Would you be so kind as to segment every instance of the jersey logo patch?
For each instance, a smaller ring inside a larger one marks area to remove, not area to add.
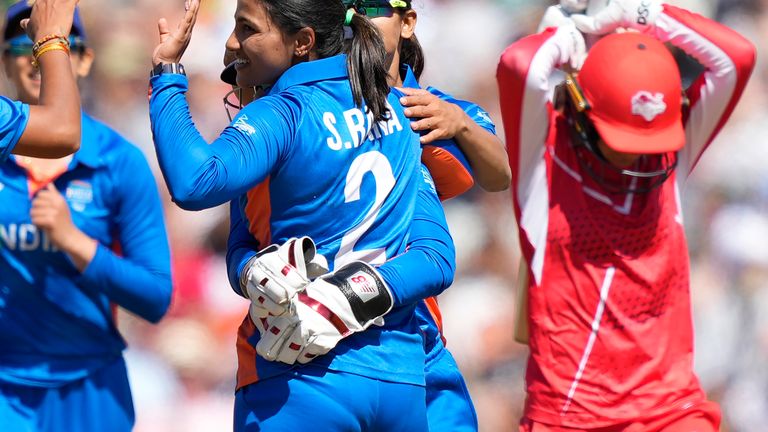
[[[249,118],[245,115],[242,115],[237,119],[233,125],[233,127],[248,135],[254,135],[256,132],[255,128],[247,122]]]
[[[73,210],[78,212],[82,212],[88,204],[92,203],[93,199],[93,189],[90,183],[80,180],[73,180],[67,187],[65,194],[67,200],[70,204]]]
[[[354,292],[360,297],[363,302],[367,302],[376,297],[379,293],[376,283],[372,277],[365,272],[359,271],[348,277],[347,282]]]
[[[647,91],[640,91],[632,97],[632,114],[642,116],[645,120],[649,122],[655,119],[658,115],[663,114],[666,110],[667,106],[663,99],[664,99],[664,93],[657,93],[653,94]]]
[[[489,115],[484,111],[482,110],[478,110],[476,114],[477,117],[482,120],[488,123],[492,124],[493,122]]]

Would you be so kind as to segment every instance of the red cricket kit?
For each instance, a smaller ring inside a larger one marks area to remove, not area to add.
[[[563,428],[622,430],[662,430],[688,413],[706,412],[711,424],[719,424],[719,414],[708,402],[693,371],[693,336],[689,287],[689,262],[679,198],[683,183],[699,158],[730,115],[745,86],[755,62],[755,47],[738,34],[714,21],[666,4],[651,35],[681,49],[704,65],[705,71],[685,93],[691,104],[685,120],[686,145],[677,155],[679,163],[675,173],[660,187],[646,194],[610,193],[583,171],[571,143],[569,125],[551,108],[549,79],[556,68],[568,60],[570,38],[552,28],[514,43],[503,53],[498,71],[502,113],[513,176],[513,196],[523,254],[528,266],[530,349],[526,380],[528,398],[521,430],[568,430]]]

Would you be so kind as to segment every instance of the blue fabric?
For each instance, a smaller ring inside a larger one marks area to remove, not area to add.
[[[408,384],[387,382],[347,373],[326,371],[308,366],[302,373],[292,372],[281,376],[263,380],[239,390],[235,396],[234,432],[268,431],[273,432],[289,432],[310,430],[343,432],[348,431],[385,432],[399,431],[418,432],[428,430],[424,401],[425,395],[423,387]]]
[[[236,252],[238,244],[265,246],[269,243],[282,243],[292,237],[307,235],[315,240],[319,254],[325,257],[331,269],[358,258],[377,265],[404,252],[415,210],[418,191],[424,181],[420,170],[418,137],[414,134],[399,102],[400,92],[392,91],[387,103],[393,115],[387,121],[376,123],[354,104],[346,70],[346,55],[297,64],[284,73],[268,94],[244,107],[219,138],[209,145],[200,136],[191,120],[185,98],[186,76],[164,74],[151,80],[150,116],[159,161],[173,198],[182,207],[194,209],[208,207],[235,200],[228,263],[230,281],[237,291],[237,275],[244,262],[254,252]],[[422,340],[413,315],[414,303],[393,310],[387,317],[386,324],[346,338],[332,352],[312,362],[317,366],[392,381],[424,385]],[[256,367],[260,380],[289,372],[289,366],[256,358]],[[247,240],[253,222],[268,225],[269,238]],[[453,278],[436,264],[419,273],[434,272],[424,278],[447,281]],[[255,220],[250,208],[270,204],[268,220]],[[247,193],[267,179],[269,196],[249,197]],[[260,336],[254,334],[247,342],[255,346]]]
[[[26,127],[29,117],[29,105],[16,101],[11,100],[4,96],[0,96],[0,162],[6,160],[16,145]]]
[[[477,418],[472,401],[461,373],[453,357],[442,341],[442,335],[425,302],[420,302],[416,309],[416,316],[424,336],[427,359],[425,366],[427,393],[428,414],[430,430],[441,431],[478,431]],[[448,102],[458,105],[477,124],[492,134],[496,134],[495,125],[486,111],[474,103],[458,99],[433,87],[427,87],[427,91]],[[472,173],[469,163],[455,140],[442,140],[432,144],[446,149]],[[401,72],[405,87],[420,88],[419,84],[409,67],[405,66]]]
[[[44,388],[24,386],[0,382],[0,427],[3,431],[24,432],[129,432],[134,424],[134,411],[125,364],[121,357],[117,357],[108,364],[86,377],[56,388]]]
[[[402,306],[414,304],[428,297],[436,296],[452,284],[455,270],[455,247],[449,231],[443,210],[428,170],[421,165],[422,180],[415,211],[410,229],[407,252],[394,258],[379,266],[378,270],[393,292],[396,306]]]
[[[434,431],[469,432],[476,432],[478,428],[477,415],[464,379],[451,353],[447,350],[438,336],[432,347],[428,350],[425,370],[426,374],[426,395],[429,430]]]
[[[75,226],[99,242],[96,256],[81,275],[68,256],[54,247],[47,236],[31,223],[29,212],[31,204],[26,171],[16,164],[14,157],[0,164],[0,198],[3,210],[0,216],[0,310],[0,381],[33,386],[53,387],[82,378],[119,356],[125,345],[115,326],[111,304],[115,303],[150,321],[157,321],[165,312],[170,302],[171,286],[169,249],[163,221],[162,208],[153,175],[141,152],[110,129],[87,115],[83,115],[81,148],[74,156],[67,171],[53,181],[56,188],[66,197]],[[111,250],[114,244],[119,246],[121,257]]]

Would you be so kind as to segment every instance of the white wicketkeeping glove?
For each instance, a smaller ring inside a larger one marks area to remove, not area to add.
[[[579,30],[587,34],[595,34],[600,35],[612,32],[619,28],[633,29],[643,32],[653,29],[657,18],[661,13],[663,9],[661,0],[612,0],[605,8],[593,16],[575,14],[570,17],[574,22]]]
[[[304,291],[295,296],[292,301],[292,313],[276,317],[267,317],[268,328],[263,334],[256,347],[258,354],[270,361],[278,361],[288,364],[307,363],[317,356],[325,354],[335,347],[342,339],[354,333],[363,331],[372,325],[384,325],[383,316],[393,308],[393,296],[388,286],[376,270],[369,265],[360,261],[355,261],[344,266],[333,273],[318,278],[309,284]]]
[[[584,37],[578,30],[572,22],[559,26],[554,36],[560,49],[560,64],[566,64],[575,70],[579,70],[583,64],[587,54],[586,46]]]
[[[559,5],[554,5],[547,8],[539,24],[537,31],[540,32],[549,27],[559,27],[563,25],[572,24],[572,22],[569,17],[573,14],[585,13],[589,1],[585,0],[561,0]]]
[[[255,324],[259,327],[260,319],[272,315],[277,316],[286,313],[291,303],[291,299],[308,285],[311,279],[327,272],[327,268],[323,267],[314,243],[308,236],[299,238],[292,238],[280,246],[273,244],[261,251],[247,262],[241,273],[240,284],[242,293],[251,300],[250,315]]]

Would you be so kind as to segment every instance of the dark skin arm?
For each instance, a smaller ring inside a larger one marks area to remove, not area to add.
[[[491,192],[503,191],[509,188],[511,181],[511,172],[506,151],[502,142],[498,137],[484,129],[472,120],[459,106],[443,100],[423,89],[401,88],[406,95],[400,101],[406,108],[405,113],[407,117],[420,119],[411,123],[413,131],[430,131],[420,139],[422,144],[428,144],[434,141],[444,139],[454,139],[466,156],[472,168],[475,181],[485,190]]]
[[[35,157],[54,158],[62,157],[77,151],[79,147],[81,127],[80,99],[75,77],[72,71],[69,57],[65,51],[55,50],[44,53],[38,60],[41,73],[41,81],[39,105],[30,107],[29,119],[26,127],[13,151],[16,154]],[[69,33],[77,0],[38,0],[33,7],[30,19],[22,21],[22,26],[33,41],[37,41],[49,34],[58,34],[66,37]]]

